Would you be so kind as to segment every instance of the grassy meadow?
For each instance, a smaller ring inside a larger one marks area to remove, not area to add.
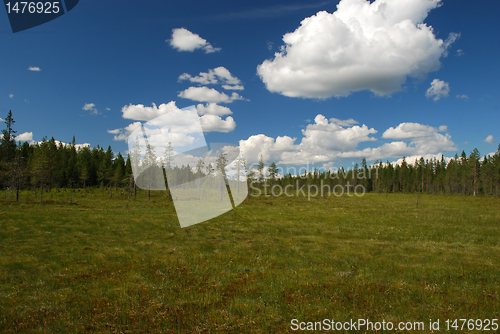
[[[15,202],[11,192],[0,192],[0,332],[5,333],[266,333],[291,332],[291,320],[310,321],[364,319],[398,322],[456,319],[500,319],[500,198],[410,194],[367,194],[363,197],[286,197],[256,197],[248,199],[234,210],[212,220],[183,229],[179,227],[174,208],[164,192],[153,192],[150,200],[140,190],[135,201],[119,190],[110,198],[109,193],[97,190],[53,191],[44,194],[44,203],[35,200],[33,192],[22,192],[19,202]]]

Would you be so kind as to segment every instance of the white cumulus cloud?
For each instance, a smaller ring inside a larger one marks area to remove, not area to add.
[[[222,132],[226,133],[234,130],[236,126],[234,119],[229,115],[224,121],[220,116],[207,114],[200,117],[200,121],[202,128],[204,132]]]
[[[199,115],[212,115],[221,116],[228,115],[232,114],[232,111],[227,107],[218,105],[215,103],[209,103],[207,104],[198,104],[196,107],[197,111]]]
[[[304,136],[300,145],[305,149],[310,150],[316,150],[321,149],[338,151],[353,150],[360,142],[374,141],[377,139],[369,136],[378,132],[374,128],[369,128],[365,125],[359,126],[350,124],[352,120],[342,121],[335,119],[331,122],[319,113],[314,120],[315,124],[309,124],[302,132]],[[347,128],[336,123],[335,121],[345,124],[349,124]]]
[[[434,79],[431,83],[431,87],[426,91],[426,97],[429,98],[433,98],[434,102],[439,100],[443,97],[447,97],[449,96],[450,88],[449,83],[446,82],[438,79]]]
[[[107,130],[107,132],[114,135],[113,139],[116,141],[127,141],[130,134],[136,129],[141,126],[141,121],[150,121],[154,123],[158,117],[174,111],[179,111],[175,101],[171,101],[168,103],[163,103],[158,106],[154,103],[150,106],[146,106],[142,104],[130,104],[122,108],[122,118],[136,121],[123,128],[119,128]],[[218,105],[214,103],[209,103],[205,105],[199,103],[196,108],[199,115],[202,128],[204,132],[228,132],[233,131],[236,126],[234,119],[229,116],[222,120],[221,116],[232,114],[232,112],[229,108]],[[184,124],[184,120],[178,119],[179,123],[176,129],[177,142],[186,142],[189,138],[188,134],[192,125]],[[162,136],[152,136],[151,143],[161,145],[161,143],[157,143],[154,141]]]
[[[15,141],[17,142],[21,141],[22,142],[29,142],[30,144],[34,142],[33,139],[33,132],[25,132],[15,137]]]
[[[122,118],[129,119],[141,121],[148,121],[167,113],[171,111],[178,110],[178,108],[175,103],[175,101],[171,101],[168,103],[163,103],[158,107],[153,102],[151,107],[147,107],[142,104],[135,105],[131,104],[122,108]]]
[[[221,66],[216,68],[211,69],[207,72],[200,72],[199,75],[194,77],[187,73],[181,74],[178,79],[179,81],[188,80],[193,83],[198,83],[203,85],[214,84],[220,84],[218,83],[229,85],[236,85],[240,84],[240,80],[232,75],[229,70]]]
[[[488,135],[486,139],[483,141],[485,142],[493,145],[495,142],[493,135]]]
[[[410,123],[403,123],[399,124],[396,128],[391,127],[383,133],[382,138],[391,139],[401,140],[419,138],[432,136],[439,132],[443,132],[447,131],[447,126],[442,126],[438,129],[431,126],[414,123],[408,122]]]
[[[265,161],[288,165],[301,165],[322,163],[326,166],[330,166],[334,163],[344,158],[365,158],[369,160],[398,158],[412,156],[421,156],[434,155],[441,152],[452,151],[456,150],[449,134],[439,133],[447,131],[447,126],[434,127],[416,123],[402,123],[385,131],[382,136],[383,139],[391,139],[395,141],[380,143],[377,138],[373,137],[378,131],[365,125],[359,126],[357,121],[352,119],[346,120],[341,120],[334,118],[328,119],[321,114],[316,116],[313,123],[307,125],[306,129],[302,130],[302,137],[299,144],[295,143],[297,139],[286,136],[274,138],[261,134],[240,141],[240,146],[249,164],[256,163],[261,155]],[[359,144],[365,142],[373,142],[370,147],[359,149]]]
[[[193,33],[185,28],[177,28],[173,30],[171,39],[166,41],[169,41],[171,46],[179,51],[185,51],[192,52],[197,49],[203,49],[205,53],[211,53],[215,52],[220,51],[220,48],[215,48],[209,43],[204,39],[197,34]]]
[[[41,71],[41,69],[39,67],[31,66],[27,68],[29,69],[27,70],[32,71]]]
[[[400,90],[408,77],[421,77],[440,68],[440,58],[446,55],[448,46],[459,36],[453,33],[446,42],[436,37],[432,28],[423,23],[429,12],[441,5],[441,0],[376,0],[372,2],[365,0],[341,0],[333,14],[323,11],[303,20],[297,29],[283,36],[284,45],[279,52],[275,53],[274,59],[266,60],[258,66],[257,71],[269,91],[278,93],[291,97],[322,98],[347,96],[353,92],[364,90],[368,90],[378,95],[387,95]]]
[[[234,92],[229,96],[226,94],[220,92],[213,88],[209,88],[204,86],[200,87],[194,87],[192,86],[183,91],[178,94],[178,96],[183,98],[201,102],[226,103],[230,103],[236,100],[244,99],[240,95]]]
[[[222,87],[227,90],[244,90],[244,86],[240,85],[223,85]]]

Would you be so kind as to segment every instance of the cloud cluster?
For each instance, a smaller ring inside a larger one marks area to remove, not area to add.
[[[426,91],[426,97],[429,98],[433,98],[434,102],[439,100],[443,97],[446,97],[445,98],[449,96],[450,88],[449,83],[446,82],[438,79],[434,79],[431,83],[431,87]]]
[[[325,165],[329,165],[344,158],[365,158],[369,160],[397,158],[404,156],[412,156],[434,154],[441,152],[456,150],[449,134],[444,133],[448,130],[446,126],[434,127],[417,123],[402,123],[397,126],[387,129],[382,135],[382,139],[392,141],[382,143],[374,136],[378,131],[363,124],[359,126],[357,121],[352,119],[346,120],[341,120],[334,118],[328,119],[322,115],[317,115],[312,123],[302,130],[302,137],[300,143],[296,144],[297,139],[286,136],[273,138],[260,134],[240,141],[240,146],[249,164],[256,163],[261,155],[265,161],[291,165],[301,165],[321,163]],[[358,149],[360,143],[379,142],[378,146]]]
[[[208,131],[229,132],[234,130],[236,126],[234,119],[230,116],[223,120],[220,116],[231,115],[232,111],[227,107],[218,105],[218,103],[231,103],[236,100],[243,100],[242,96],[235,92],[233,92],[229,95],[212,88],[207,87],[207,85],[220,85],[227,90],[243,90],[244,88],[239,79],[231,74],[225,67],[220,66],[216,68],[207,70],[209,72],[200,72],[197,76],[193,76],[185,72],[179,76],[178,81],[188,80],[192,83],[203,85],[198,87],[192,86],[182,91],[177,96],[199,102],[205,102],[205,104],[198,104],[196,107],[198,113],[201,117],[200,121],[205,132]]]
[[[119,128],[107,130],[107,132],[114,135],[114,141],[127,141],[130,134],[137,128],[141,126],[141,121],[147,122],[152,121],[161,116],[171,112],[180,110],[176,105],[175,100],[170,102],[161,104],[158,106],[154,103],[150,106],[146,106],[142,104],[130,104],[122,108],[122,118],[128,119],[136,121],[123,128]],[[196,109],[200,117],[200,122],[204,132],[229,132],[234,130],[236,126],[234,119],[229,116],[224,119],[221,116],[232,114],[229,108],[217,105],[213,102],[205,105],[201,104],[197,105]],[[179,128],[186,128],[183,124],[179,124]]]
[[[216,103],[230,103],[234,101],[244,99],[238,93],[234,92],[228,95],[213,88],[208,88],[207,85],[213,85],[218,84],[227,90],[243,90],[244,88],[239,79],[231,74],[225,67],[221,66],[210,70],[207,72],[200,72],[196,77],[186,73],[181,74],[178,79],[179,82],[186,80],[190,81],[192,83],[196,83],[203,86],[196,87],[192,86],[180,92],[177,96],[199,102],[207,102],[211,104]]]
[[[215,52],[220,51],[220,48],[215,48],[209,43],[198,35],[184,28],[177,28],[172,30],[172,36],[170,40],[167,40],[171,46],[179,51],[183,51],[192,52],[197,49],[202,49],[206,53],[211,53]]]
[[[344,97],[356,91],[368,90],[378,95],[387,95],[400,90],[408,77],[421,77],[440,68],[440,58],[446,56],[448,47],[459,37],[453,33],[446,42],[436,37],[432,28],[423,22],[431,10],[441,5],[441,0],[376,0],[372,2],[367,0],[341,0],[333,14],[323,11],[303,20],[297,29],[283,36],[284,44],[279,52],[275,53],[274,59],[266,60],[257,67],[257,72],[269,91],[278,93],[291,97],[317,98]]]

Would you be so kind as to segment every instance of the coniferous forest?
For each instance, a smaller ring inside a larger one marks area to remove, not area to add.
[[[395,164],[379,161],[372,165],[368,165],[365,159],[358,165],[346,170],[342,168],[335,171],[323,171],[318,169],[299,175],[286,174],[272,162],[267,169],[260,160],[257,170],[248,172],[248,185],[257,184],[260,189],[277,185],[299,187],[314,185],[331,189],[336,186],[351,188],[362,186],[365,192],[441,193],[448,194],[495,196],[500,194],[500,146],[493,156],[481,156],[479,151],[475,149],[467,155],[464,151],[449,161],[436,159],[408,161],[404,158],[401,164]],[[32,190],[43,198],[43,191],[49,191],[53,188],[76,188],[99,187],[102,191],[127,187],[129,190],[135,188],[130,156],[125,157],[120,153],[115,155],[110,146],[106,150],[101,147],[77,147],[74,136],[71,144],[63,144],[52,138],[33,144],[15,141],[15,122],[11,111],[6,117],[0,145],[0,189],[8,189],[14,192],[17,200],[21,190]],[[210,172],[210,164],[205,170],[203,160],[193,169],[189,166],[174,167],[174,172],[182,174],[185,181],[191,181]]]

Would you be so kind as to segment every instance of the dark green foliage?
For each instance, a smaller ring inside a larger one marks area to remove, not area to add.
[[[273,161],[267,169],[269,176],[266,181],[264,174],[265,168],[262,155],[259,160],[257,171],[251,171],[248,175],[249,186],[256,182],[260,188],[276,185],[300,187],[325,186],[332,188],[338,185],[352,190],[363,186],[364,192],[405,193],[435,193],[496,196],[500,195],[500,149],[492,156],[481,157],[479,151],[475,148],[468,157],[464,151],[448,162],[442,159],[407,161],[405,157],[400,165],[395,165],[378,161],[369,167],[364,158],[360,166],[356,164],[353,168],[322,171],[318,169],[306,172],[302,175],[292,175],[281,169]],[[53,138],[31,145],[25,142],[17,145],[13,137],[16,132],[13,128],[15,122],[10,111],[5,120],[6,129],[2,130],[3,137],[0,144],[0,187],[20,190],[32,187],[36,194],[37,189],[68,188],[83,188],[99,186],[103,193],[106,186],[112,195],[111,188],[125,187],[130,190],[134,185],[132,166],[133,161],[140,158],[138,153],[134,151],[125,159],[119,152],[116,157],[110,146],[106,151],[100,146],[93,148],[85,147],[77,149],[74,136],[71,144],[64,145],[56,142]],[[165,171],[181,183],[189,182],[209,174],[227,164],[227,156],[220,156],[215,167],[200,160],[193,171],[190,166],[170,167],[174,161],[171,143],[167,148],[163,162]],[[159,158],[154,156],[153,148],[149,147],[144,160],[161,169]],[[163,175],[163,171],[157,171],[154,175]],[[278,175],[283,171],[285,175]],[[156,178],[153,183],[158,184]]]

